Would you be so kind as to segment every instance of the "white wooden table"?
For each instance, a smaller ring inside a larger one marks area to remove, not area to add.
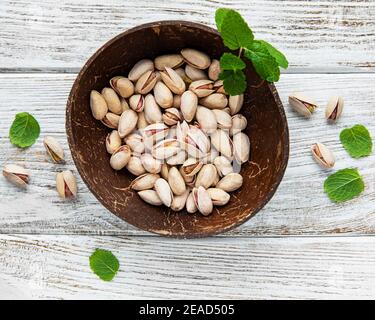
[[[375,298],[375,154],[359,160],[351,159],[341,146],[338,135],[343,128],[359,123],[366,125],[375,138],[375,1],[356,1],[208,0],[126,0],[59,0],[27,0],[19,1],[1,0],[0,9],[0,163],[13,162],[23,164],[31,170],[32,182],[26,192],[18,190],[0,177],[0,298],[52,298],[56,299],[83,298],[201,298]],[[57,166],[50,163],[45,154],[41,138],[28,150],[20,150],[10,145],[7,132],[15,113],[27,110],[39,120],[42,130],[41,136],[51,135],[66,143],[64,122],[66,99],[77,72],[98,47],[123,30],[144,22],[167,19],[182,19],[214,25],[214,10],[223,5],[240,10],[259,37],[270,41],[285,52],[290,62],[290,67],[276,86],[285,105],[290,128],[291,148],[289,165],[284,178],[275,196],[258,215],[240,227],[220,236],[197,240],[183,240],[167,239],[138,230],[119,219],[102,207],[79,178],[79,199],[74,203],[60,201],[55,190],[55,172],[64,168],[75,170],[66,142],[67,166]],[[327,173],[318,168],[310,156],[309,146],[316,141],[326,142],[337,155],[337,169],[352,166],[358,167],[366,182],[366,191],[358,198],[340,205],[332,204],[324,194],[322,185]],[[110,250],[120,259],[121,269],[112,283],[101,282],[89,269],[88,257],[96,247]],[[310,121],[302,119],[291,112],[287,102],[288,93],[300,89],[315,96],[321,107]],[[342,94],[346,104],[343,117],[337,125],[327,125],[323,115],[326,101],[331,94]]]

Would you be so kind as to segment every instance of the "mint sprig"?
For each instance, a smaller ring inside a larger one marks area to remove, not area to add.
[[[119,262],[117,258],[109,251],[101,249],[96,249],[89,259],[90,267],[95,274],[101,279],[105,281],[111,281],[114,277],[119,269]]]
[[[10,128],[9,132],[9,136],[11,143],[19,147],[24,148],[28,147],[34,144],[40,134],[40,127],[38,121],[30,114],[26,112],[23,112],[16,114],[15,118]]]
[[[221,8],[216,10],[215,17],[216,26],[222,38],[224,45],[231,50],[238,50],[238,56],[231,53],[224,53],[220,60],[220,64],[222,71],[219,78],[224,81],[224,88],[227,93],[231,95],[235,95],[242,94],[246,89],[246,77],[243,70],[246,66],[242,60],[241,55],[251,61],[255,70],[259,75],[263,79],[270,82],[275,82],[279,80],[280,75],[280,71],[279,67],[288,68],[288,62],[286,58],[280,51],[264,40],[255,40],[252,31],[244,19],[237,11],[231,9]]]
[[[373,146],[372,140],[370,134],[368,130],[365,126],[357,124],[351,128],[347,128],[341,131],[340,135],[340,139],[344,147],[350,155],[351,157],[356,158],[364,157],[370,155],[372,151],[372,144]]]

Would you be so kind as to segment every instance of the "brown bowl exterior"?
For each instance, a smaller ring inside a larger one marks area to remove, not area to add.
[[[287,165],[289,153],[289,138],[287,122],[281,101],[273,84],[262,81],[249,64],[247,70],[247,79],[248,85],[241,113],[248,119],[248,126],[245,132],[249,135],[251,143],[251,160],[242,166],[244,181],[242,188],[232,194],[229,204],[223,207],[217,207],[211,215],[206,217],[199,214],[188,214],[185,210],[175,213],[168,208],[151,206],[142,201],[135,192],[129,189],[129,185],[135,177],[125,170],[118,172],[114,171],[109,164],[110,155],[106,153],[105,138],[110,130],[92,117],[89,104],[90,91],[94,89],[100,91],[103,87],[108,86],[109,79],[116,75],[125,75],[136,62],[144,58],[154,58],[160,54],[178,52],[183,48],[189,47],[204,51],[211,57],[218,58],[226,50],[217,31],[204,25],[182,21],[163,21],[142,25],[126,31],[108,42],[91,57],[80,72],[73,86],[67,103],[66,118],[66,127],[70,149],[77,168],[83,180],[99,201],[110,211],[127,222],[141,229],[161,235],[187,238],[209,236],[227,231],[245,222],[262,208],[273,196],[282,178]]]

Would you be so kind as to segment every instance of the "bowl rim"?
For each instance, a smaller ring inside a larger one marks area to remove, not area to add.
[[[82,77],[87,70],[101,53],[105,49],[121,38],[132,33],[148,28],[156,28],[161,26],[176,25],[197,28],[202,30],[220,36],[219,32],[213,28],[203,24],[189,21],[179,20],[161,20],[138,25],[126,30],[117,35],[106,42],[88,59],[80,70],[73,84],[68,97],[66,107],[66,116],[65,127],[69,146],[74,164],[78,172],[85,184],[98,201],[112,214],[119,218],[123,221],[141,230],[146,231],[161,236],[176,238],[200,238],[212,236],[227,232],[243,224],[256,215],[271,199],[274,195],[284,176],[288,164],[290,148],[289,129],[286,114],[274,83],[267,82],[268,87],[275,100],[276,105],[281,117],[281,121],[283,125],[285,140],[283,147],[284,153],[281,160],[282,162],[277,180],[271,185],[270,190],[267,195],[252,213],[230,225],[216,230],[205,232],[197,232],[185,234],[170,234],[158,233],[152,230],[133,225],[129,222],[113,212],[107,205],[102,203],[93,189],[88,182],[86,175],[81,166],[79,158],[77,154],[73,152],[73,148],[76,144],[73,137],[73,130],[71,114],[71,110],[73,101],[73,97],[78,89]]]

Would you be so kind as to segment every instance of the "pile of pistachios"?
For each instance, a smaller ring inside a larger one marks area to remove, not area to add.
[[[299,114],[309,119],[317,108],[317,104],[315,100],[300,92],[296,92],[289,96],[289,103],[294,110]],[[334,167],[335,163],[335,157],[332,151],[325,145],[323,143],[317,142],[312,145],[311,148],[312,155],[315,160],[322,168],[326,169],[330,169]],[[344,105],[344,101],[342,97],[338,96],[332,96],[329,100],[327,104],[325,112],[325,116],[328,122],[333,123],[337,121],[340,117],[343,111]]]
[[[219,60],[211,59],[207,54],[187,47],[177,54],[168,54],[156,57],[153,61],[148,59],[141,60],[134,65],[127,76],[116,76],[109,80],[109,87],[102,88],[101,92],[91,90],[90,103],[93,117],[112,130],[106,138],[106,150],[111,156],[109,162],[113,170],[121,170],[125,168],[136,177],[130,185],[145,202],[156,206],[165,205],[175,211],[179,211],[185,208],[190,213],[199,212],[204,215],[208,215],[213,211],[213,207],[226,205],[230,199],[229,192],[235,191],[242,186],[243,178],[239,173],[241,164],[248,162],[250,150],[249,137],[241,131],[247,127],[247,119],[238,113],[243,105],[243,95],[229,96],[225,92],[222,81],[218,79],[221,71]]]

